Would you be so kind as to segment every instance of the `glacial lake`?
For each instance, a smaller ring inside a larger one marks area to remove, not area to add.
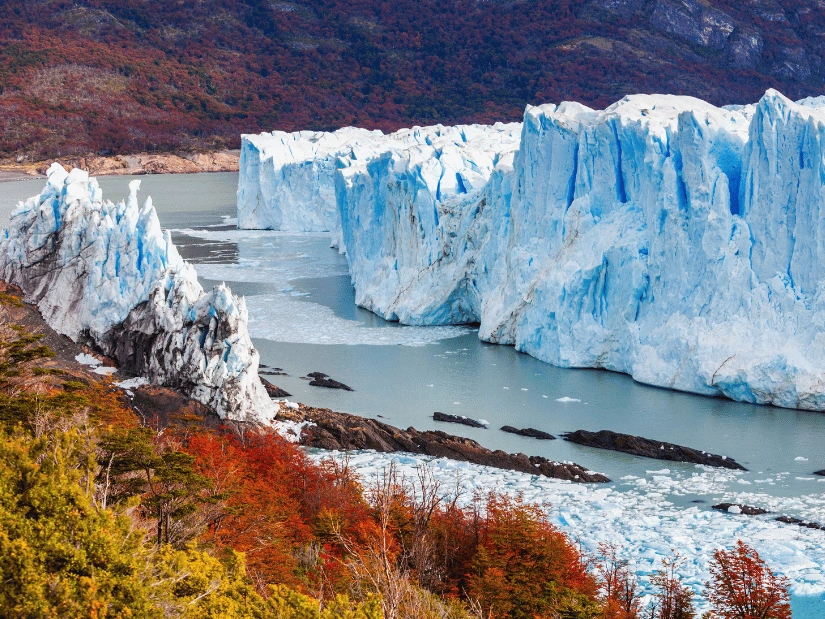
[[[487,447],[573,461],[608,475],[616,492],[638,493],[645,488],[655,505],[639,518],[650,518],[659,499],[679,508],[705,510],[720,500],[769,506],[773,512],[825,521],[825,479],[811,474],[825,466],[825,414],[743,404],[645,386],[623,375],[604,371],[556,368],[507,347],[482,343],[472,327],[414,328],[390,323],[355,305],[345,257],[330,247],[328,235],[287,235],[275,232],[236,230],[234,225],[237,173],[210,174],[99,178],[106,199],[125,199],[130,179],[141,179],[140,201],[151,195],[163,226],[171,231],[182,256],[194,264],[205,288],[224,280],[236,293],[246,296],[252,337],[265,365],[281,368],[289,375],[266,377],[293,395],[290,399],[374,418],[397,426],[436,429],[473,438]],[[734,458],[749,469],[747,473],[715,472],[695,466],[640,458],[578,446],[561,440],[538,441],[501,432],[499,426],[534,427],[555,434],[578,429],[618,431],[685,445]],[[41,191],[43,179],[0,183],[0,226],[5,227],[15,203]],[[825,616],[823,598],[819,595],[793,597],[795,618],[805,619]],[[817,581],[822,570],[788,555],[787,545],[775,546],[775,558],[793,571],[795,562],[806,575],[798,583]],[[353,387],[353,392],[310,387],[300,376],[319,370]],[[488,420],[489,430],[432,421],[434,410]],[[627,540],[644,548],[644,530],[631,527]],[[692,576],[701,585],[703,568],[698,560]]]
[[[163,226],[173,231],[173,239],[184,258],[194,263],[205,288],[225,280],[235,293],[245,296],[249,307],[251,332],[263,364],[283,369],[289,376],[267,377],[298,401],[382,420],[402,428],[437,429],[473,438],[487,447],[576,462],[615,479],[666,468],[689,475],[697,467],[646,459],[579,446],[561,440],[540,441],[500,432],[501,425],[536,428],[555,434],[578,429],[619,431],[683,445],[732,457],[750,470],[736,477],[734,489],[783,497],[825,493],[825,477],[814,477],[811,472],[825,468],[825,414],[751,405],[641,385],[625,375],[599,370],[555,368],[509,347],[481,343],[474,328],[413,328],[390,323],[355,305],[344,256],[331,248],[327,234],[287,235],[275,232],[235,230],[234,223],[237,173],[210,174],[99,178],[105,198],[117,200],[127,196],[129,180],[141,179],[140,201],[151,195]],[[0,183],[0,225],[5,226],[16,201],[40,192],[42,179]],[[311,387],[300,376],[319,370],[353,387],[353,392]],[[432,421],[434,410],[488,420],[489,430]],[[698,497],[686,494],[673,500],[687,504]]]

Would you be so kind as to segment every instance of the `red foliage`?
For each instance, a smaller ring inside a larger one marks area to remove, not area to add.
[[[765,45],[759,65],[753,69],[732,70],[722,55],[693,47],[679,39],[668,40],[645,19],[594,12],[594,3],[553,0],[529,2],[478,2],[474,0],[331,0],[271,2],[260,0],[202,0],[198,2],[167,2],[163,0],[51,0],[5,0],[0,25],[0,153],[24,153],[36,156],[72,155],[104,150],[116,153],[239,145],[239,133],[277,129],[329,129],[351,124],[386,130],[418,124],[520,120],[525,104],[575,100],[602,107],[632,92],[666,92],[699,96],[715,103],[752,103],[770,86],[795,97],[822,93],[822,68],[804,59],[823,55],[819,42],[825,10],[811,2],[780,0],[789,20],[779,21],[744,2],[721,0],[713,3],[750,29],[761,32]],[[812,72],[808,79],[783,76],[796,57]]]
[[[599,548],[600,559],[596,564],[597,577],[600,588],[600,596],[604,609],[604,619],[638,619],[641,609],[641,599],[639,598],[636,577],[630,570],[628,561],[622,558],[620,554],[621,549],[617,545],[609,543],[600,543]]]
[[[487,499],[483,511],[475,517],[477,540],[473,553],[468,581],[468,592],[490,616],[525,617],[549,616],[559,608],[579,604],[582,598],[594,599],[596,590],[595,581],[588,573],[579,553],[566,536],[551,525],[538,507],[524,504],[519,500],[490,494]]]
[[[657,589],[650,615],[654,619],[693,619],[696,615],[693,603],[694,592],[682,583],[677,573],[678,569],[684,564],[684,560],[678,553],[673,557],[662,559],[662,567],[653,574],[650,580]]]
[[[734,548],[730,550],[721,549],[714,552],[714,558],[710,565],[712,580],[706,584],[706,596],[717,616],[721,619],[791,619],[791,613],[787,578],[776,576],[753,548],[738,540]]]
[[[250,433],[242,439],[233,434],[198,434],[187,441],[186,451],[197,458],[198,471],[213,483],[212,496],[225,499],[225,508],[209,529],[205,539],[218,547],[231,547],[246,554],[249,572],[260,584],[281,583],[296,587],[305,585],[309,574],[323,557],[311,556],[312,542],[317,542],[325,519],[334,518],[341,521],[346,529],[356,527],[369,516],[359,487],[348,480],[337,478],[334,470],[312,463],[299,448],[273,433]],[[323,550],[318,542],[314,547],[321,555]]]

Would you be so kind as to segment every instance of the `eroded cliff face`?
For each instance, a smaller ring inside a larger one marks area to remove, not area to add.
[[[291,217],[308,221],[317,216],[317,204],[297,197],[282,170],[336,162],[309,192],[335,196],[335,214],[325,225],[348,256],[357,303],[387,318],[421,326],[479,321],[481,339],[511,345],[542,360],[564,367],[598,367],[628,373],[641,382],[692,392],[794,408],[825,410],[825,307],[822,283],[825,279],[825,163],[825,99],[810,99],[795,103],[770,90],[757,104],[722,109],[689,97],[633,95],[600,112],[574,103],[527,108],[517,141],[515,127],[476,127],[475,139],[440,128],[417,129],[422,135],[439,130],[424,146],[377,140],[367,159],[346,155],[346,146],[286,159],[266,156],[267,134],[244,140],[244,156],[256,162],[257,176],[241,173],[242,190],[290,194]]]
[[[131,181],[128,200],[115,204],[104,200],[96,180],[78,168],[69,173],[55,163],[49,170],[45,190],[18,207],[0,241],[0,278],[19,286],[51,326],[60,333],[93,346],[115,359],[125,371],[145,376],[154,383],[175,388],[215,410],[222,418],[266,423],[278,412],[267,396],[257,374],[259,358],[248,335],[246,305],[222,284],[206,294],[198,283],[195,270],[181,259],[168,234],[163,232],[150,198],[141,208],[137,200],[138,181]]]

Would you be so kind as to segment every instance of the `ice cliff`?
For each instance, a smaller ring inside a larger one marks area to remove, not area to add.
[[[211,292],[204,292],[192,267],[181,259],[168,234],[163,232],[150,198],[141,209],[136,198],[140,181],[131,181],[129,198],[116,204],[104,200],[97,181],[78,168],[69,173],[56,163],[48,171],[48,182],[41,193],[23,203],[13,212],[9,228],[0,235],[0,278],[20,286],[28,300],[36,304],[47,322],[58,332],[96,348],[117,360],[122,370],[149,378],[153,383],[176,388],[215,410],[224,419],[267,421],[276,413],[257,375],[259,357],[247,333],[247,313],[244,301],[232,295],[225,285],[216,286]]]
[[[690,97],[633,95],[599,112],[575,103],[529,107],[520,126],[419,128],[387,136],[348,128],[332,134],[277,133],[243,137],[239,191],[239,226],[329,231],[347,254],[358,303],[389,319],[420,325],[479,322],[481,339],[511,345],[542,360],[564,367],[597,367],[628,373],[641,383],[792,408],[825,409],[825,98],[793,102],[770,90],[756,105],[719,108]]]

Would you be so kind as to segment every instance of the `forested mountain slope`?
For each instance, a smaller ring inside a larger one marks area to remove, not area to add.
[[[34,159],[92,152],[128,152],[237,146],[239,133],[275,129],[325,129],[354,125],[387,130],[417,124],[520,120],[525,104],[576,100],[598,108],[636,91],[690,94],[715,104],[752,103],[770,86],[793,98],[825,93],[825,3],[817,0],[394,0],[4,0],[0,22],[0,154]]]

